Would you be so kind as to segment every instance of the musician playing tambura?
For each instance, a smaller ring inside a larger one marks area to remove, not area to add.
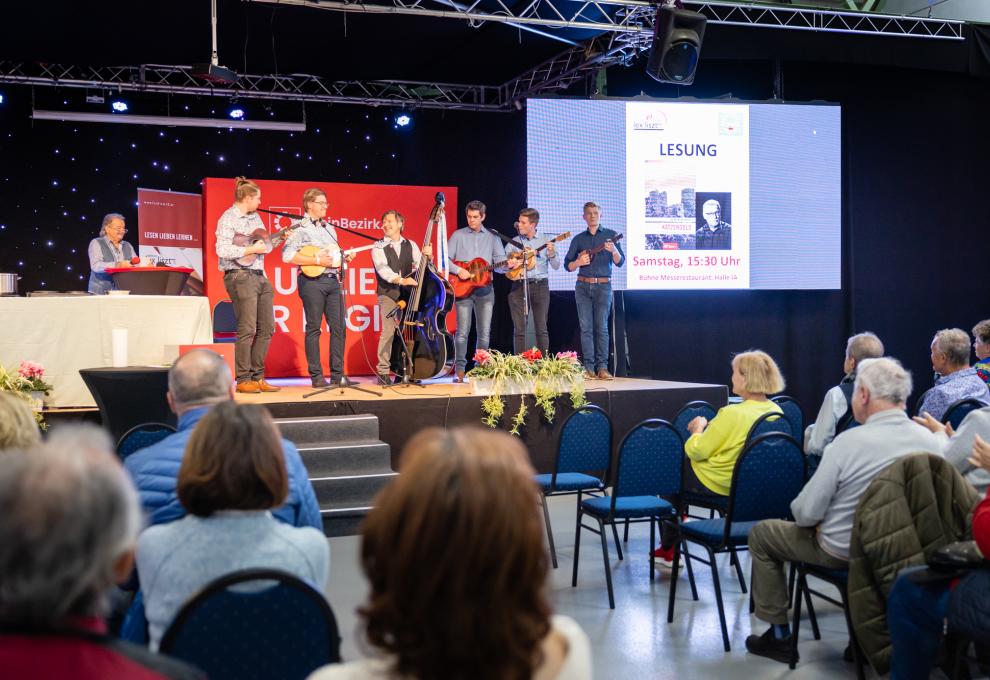
[[[613,266],[622,266],[625,260],[621,247],[616,243],[622,236],[615,231],[600,227],[601,209],[597,204],[589,201],[583,207],[583,217],[588,229],[576,235],[572,240],[564,261],[567,271],[578,271],[575,287],[575,298],[581,334],[582,361],[587,379],[611,380],[612,376],[607,369],[609,350],[609,337],[608,320],[612,302],[611,274]]]
[[[283,262],[304,266],[316,266],[319,273],[315,277],[298,270],[297,286],[305,314],[305,350],[308,371],[313,387],[325,387],[331,384],[338,384],[344,374],[345,312],[340,279],[341,252],[335,227],[325,220],[328,208],[327,196],[323,190],[309,187],[303,194],[302,202],[305,215],[285,243],[282,254]],[[320,351],[321,328],[325,317],[330,330],[329,342],[331,382],[327,383],[323,375]],[[347,256],[347,262],[354,258],[352,254]]]
[[[234,204],[223,213],[218,221],[216,232],[216,249],[219,269],[224,272],[224,284],[237,320],[237,332],[235,344],[235,369],[238,393],[276,392],[281,388],[268,384],[264,377],[265,360],[274,329],[273,289],[264,272],[264,254],[271,251],[271,246],[260,242],[242,246],[233,244],[237,234],[247,236],[259,229],[265,230],[265,226],[256,211],[261,202],[261,190],[256,183],[243,177],[237,177],[235,187]],[[257,255],[249,265],[240,264],[237,260],[250,255]]]
[[[376,373],[380,384],[388,386],[392,382],[389,375],[392,348],[401,314],[396,312],[398,301],[406,299],[408,290],[417,284],[415,276],[421,257],[421,252],[416,243],[403,237],[404,217],[395,210],[388,210],[382,215],[383,247],[372,249],[372,258],[376,274],[378,303],[381,320],[381,333],[378,344]],[[426,243],[423,252],[428,257],[432,256],[432,246]]]
[[[558,270],[561,265],[553,242],[545,236],[536,232],[540,214],[535,209],[527,208],[520,211],[516,225],[518,236],[516,240],[526,248],[527,252],[540,250],[533,255],[527,255],[525,263],[519,248],[510,243],[505,246],[509,270],[528,265],[529,257],[536,258],[532,268],[526,271],[528,291],[528,303],[535,330],[536,345],[545,356],[549,351],[549,338],[547,322],[550,297],[548,276],[550,267]],[[528,349],[525,345],[526,321],[524,302],[524,281],[514,279],[508,298],[514,329],[514,351],[518,354]]]
[[[505,251],[500,238],[483,226],[487,207],[481,201],[473,200],[466,205],[466,216],[467,226],[457,230],[448,238],[449,271],[464,281],[471,278],[471,272],[457,264],[453,261],[469,262],[479,257],[489,264],[506,261]],[[490,284],[473,289],[470,294],[458,298],[455,303],[457,328],[454,338],[455,361],[455,382],[463,382],[466,364],[468,337],[471,329],[472,314],[477,324],[476,349],[489,349],[492,313],[494,305],[494,287]]]

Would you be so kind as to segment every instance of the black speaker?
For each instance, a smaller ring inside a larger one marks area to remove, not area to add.
[[[701,14],[687,10],[663,5],[657,12],[653,40],[648,60],[647,71],[650,76],[663,83],[689,85],[693,83],[703,40],[707,18]]]

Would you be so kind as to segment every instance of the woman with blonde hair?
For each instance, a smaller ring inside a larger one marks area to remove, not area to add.
[[[470,428],[447,430],[429,428],[412,437],[400,457],[401,473],[378,497],[362,528],[361,566],[370,583],[369,600],[358,612],[365,624],[367,641],[382,654],[375,658],[322,668],[311,676],[311,680],[379,678],[434,680],[471,678],[475,680],[571,680],[592,678],[588,639],[572,619],[552,615],[544,587],[548,564],[532,469],[521,443],[504,433]]]
[[[775,361],[765,351],[751,350],[736,355],[732,361],[731,391],[742,399],[741,403],[730,404],[722,408],[710,422],[700,415],[688,423],[687,428],[691,435],[684,444],[685,454],[691,464],[684,469],[683,492],[705,496],[728,496],[736,462],[745,445],[747,435],[755,422],[766,413],[782,413],[781,408],[768,397],[784,390],[785,382]],[[665,563],[672,563],[674,535],[665,525],[661,547],[653,553]]]

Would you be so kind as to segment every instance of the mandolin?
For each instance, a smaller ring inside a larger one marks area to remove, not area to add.
[[[568,231],[551,239],[545,244],[540,246],[534,250],[529,250],[526,259],[526,269],[531,270],[535,267],[537,254],[543,250],[551,243],[556,243],[570,237],[572,233]],[[520,265],[507,271],[505,275],[509,280],[514,281],[523,279],[523,267]]]
[[[624,234],[618,233],[616,235],[599,245],[593,248],[584,250],[578,253],[576,259],[581,257],[581,255],[587,253],[592,259],[605,248],[606,243],[610,240],[613,244],[622,240]]]
[[[300,265],[301,272],[306,276],[312,278],[318,277],[330,269],[336,267],[326,267],[314,264],[315,265]],[[377,248],[383,248],[385,244],[381,241],[377,242],[367,246],[345,249],[343,252],[343,256],[357,253]],[[298,253],[308,256],[314,257],[319,253],[326,252],[326,249],[315,245],[306,245],[299,249]]]
[[[298,226],[294,225],[271,234],[264,228],[255,229],[251,234],[235,234],[232,240],[233,245],[241,247],[246,247],[260,243],[264,243],[268,248],[269,252],[284,242]],[[253,253],[240,257],[235,260],[240,266],[247,267],[254,263],[259,254]]]

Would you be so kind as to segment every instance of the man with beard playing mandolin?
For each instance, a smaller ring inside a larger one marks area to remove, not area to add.
[[[264,378],[264,362],[274,330],[273,289],[264,272],[264,254],[271,251],[272,246],[262,241],[235,246],[234,241],[249,238],[258,230],[267,231],[257,212],[261,198],[261,190],[257,184],[243,177],[237,177],[235,187],[235,203],[219,217],[216,232],[216,251],[219,269],[224,272],[224,285],[232,303],[237,322],[237,334],[235,344],[235,369],[238,393],[276,392],[281,388],[268,384]]]

